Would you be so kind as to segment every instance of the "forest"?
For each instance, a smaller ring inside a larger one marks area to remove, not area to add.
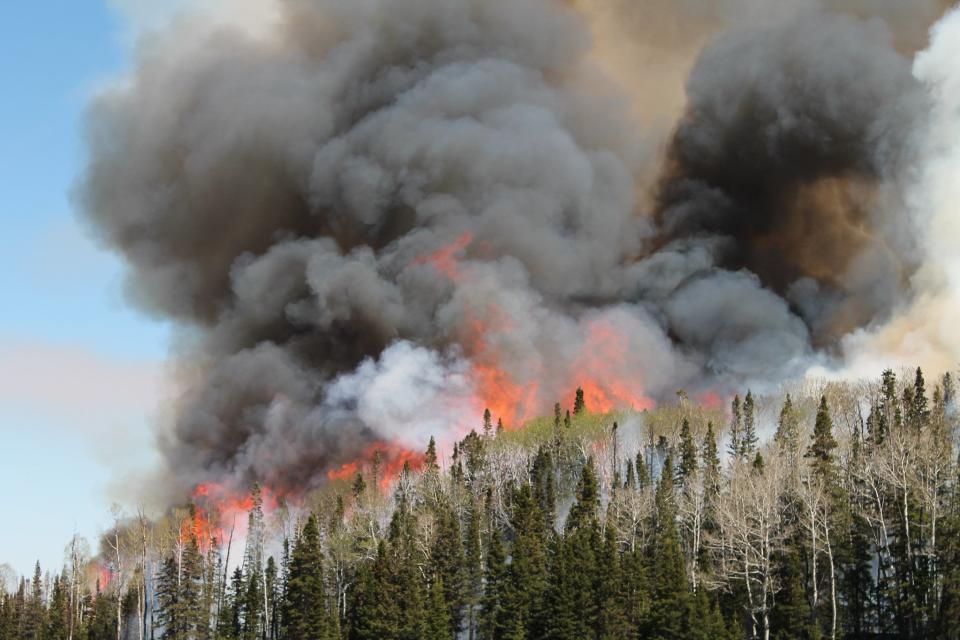
[[[255,483],[231,524],[199,495],[195,503],[159,514],[117,512],[95,551],[76,535],[66,547],[64,565],[8,581],[0,600],[0,640],[316,640],[519,639],[960,638],[960,496],[955,382],[948,373],[929,386],[919,369],[864,382],[800,382],[778,394],[734,396],[730,403],[677,393],[675,401],[644,412],[592,413],[580,390],[567,407],[509,430],[486,410],[476,429],[443,452],[432,438],[424,453],[406,458],[395,478],[379,453],[303,496],[281,496]]]

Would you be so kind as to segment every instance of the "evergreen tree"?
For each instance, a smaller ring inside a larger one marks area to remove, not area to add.
[[[702,447],[702,462],[704,470],[704,477],[708,500],[719,493],[721,480],[721,466],[715,433],[712,421],[707,424],[707,430]]]
[[[600,493],[593,458],[589,457],[582,470],[575,494],[576,501],[569,512],[565,527],[568,532],[587,526],[596,521],[599,508]]]
[[[596,637],[600,640],[610,640],[635,637],[636,629],[630,625],[627,611],[628,603],[621,562],[621,555],[613,522],[608,522],[604,532],[602,549],[599,555],[597,571],[597,588],[598,620]]]
[[[677,475],[678,482],[682,485],[685,480],[696,472],[698,468],[698,456],[697,449],[692,437],[689,420],[685,418],[682,423],[680,435],[680,462]]]
[[[511,555],[512,559],[508,566],[507,579],[501,596],[502,618],[508,625],[504,632],[504,638],[538,637],[542,630],[544,621],[542,620],[543,602],[548,585],[547,547],[546,532],[543,526],[543,517],[528,485],[523,485],[514,491],[511,518],[511,527],[514,533],[514,538]]]
[[[793,404],[790,394],[787,394],[779,416],[777,429],[774,436],[774,440],[780,447],[785,449],[790,452],[796,451],[799,447],[799,418]]]
[[[456,636],[462,626],[462,610],[465,605],[465,561],[464,548],[461,538],[459,520],[455,511],[447,503],[443,503],[436,509],[436,520],[437,534],[431,549],[431,566],[434,584],[438,583],[442,585],[442,595],[447,611],[444,617],[449,623],[449,636]]]
[[[434,472],[439,469],[435,438],[431,435],[425,455],[424,460],[425,467],[428,472]]]
[[[637,489],[640,490],[646,489],[652,485],[652,481],[650,472],[645,460],[643,451],[642,450],[636,454],[635,462],[637,481]]]
[[[481,533],[481,510],[477,500],[473,500],[470,504],[469,516],[464,545],[464,553],[466,565],[464,569],[464,599],[467,609],[467,625],[468,637],[473,638],[475,637],[478,624],[477,619],[477,612],[483,593],[483,579],[484,575]]]
[[[575,393],[575,398],[573,410],[574,415],[580,415],[586,411],[584,396],[584,392],[582,388],[578,387]]]
[[[483,421],[482,430],[484,438],[488,440],[493,437],[493,431],[492,416],[489,408],[485,408],[483,415]]]
[[[445,593],[447,592],[442,579],[438,577],[432,584],[429,593],[429,601],[427,606],[424,632],[421,638],[430,639],[454,638],[457,636],[450,631],[456,624],[451,621],[450,610]]]
[[[743,450],[742,443],[743,433],[741,403],[739,395],[736,395],[731,404],[730,439],[728,447],[728,452],[733,459],[739,459]]]
[[[323,578],[323,554],[320,544],[319,530],[316,516],[311,512],[299,537],[295,543],[291,555],[289,575],[283,605],[283,613],[284,625],[289,638],[296,639],[322,640],[329,638],[330,618],[328,613]]]
[[[755,402],[751,391],[748,391],[742,406],[742,430],[740,440],[740,456],[744,459],[749,459],[755,451],[758,440],[755,423]]]
[[[509,626],[507,621],[504,617],[503,599],[505,590],[507,586],[507,569],[505,555],[500,533],[498,529],[494,529],[491,534],[484,574],[484,582],[485,588],[483,593],[479,624],[479,637],[483,640],[501,640],[506,637],[506,632]]]
[[[650,574],[653,587],[651,605],[646,626],[647,637],[654,640],[663,639],[688,638],[691,634],[691,596],[688,586],[682,552],[680,547],[676,525],[677,510],[673,477],[669,471],[672,467],[672,458],[668,455],[658,484],[655,498],[656,510],[654,532],[650,555]]]
[[[832,433],[832,421],[825,396],[822,396],[817,413],[812,441],[807,450],[806,457],[810,459],[815,471],[823,477],[830,475],[833,470],[833,452],[838,445]]]
[[[30,585],[30,592],[25,611],[22,627],[22,639],[27,640],[42,640],[45,624],[45,606],[43,600],[43,585],[40,565],[38,561],[35,566],[34,575]]]

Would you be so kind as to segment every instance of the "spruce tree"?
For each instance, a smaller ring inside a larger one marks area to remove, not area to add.
[[[750,459],[756,449],[758,438],[755,422],[755,402],[751,391],[748,390],[742,406],[742,430],[740,442],[740,454],[743,459]]]
[[[656,511],[654,531],[650,559],[650,576],[653,587],[651,607],[646,625],[646,637],[656,640],[689,637],[692,605],[676,524],[677,509],[672,472],[672,457],[667,455],[655,496]]]
[[[796,451],[799,447],[799,419],[790,394],[787,394],[779,416],[778,425],[774,437],[774,441],[782,448],[790,452]]]
[[[484,572],[484,589],[479,617],[479,637],[483,640],[502,640],[505,636],[508,625],[503,613],[503,604],[504,592],[507,587],[507,570],[505,554],[499,530],[495,528],[491,533]]]
[[[741,403],[739,395],[736,395],[731,404],[730,439],[728,447],[728,452],[733,459],[740,459],[742,451],[742,420]]]
[[[702,447],[702,462],[704,470],[705,487],[707,492],[708,499],[718,494],[720,490],[721,474],[721,466],[715,433],[712,421],[707,424],[707,430]]]
[[[443,502],[437,507],[435,517],[437,532],[431,550],[431,568],[434,578],[433,582],[443,584],[442,597],[448,612],[444,617],[450,625],[449,636],[456,636],[462,626],[462,611],[465,604],[465,561],[464,548],[461,538],[460,523],[456,513],[449,504]]]
[[[838,445],[832,433],[832,421],[825,396],[822,396],[818,409],[811,443],[806,451],[806,457],[810,459],[815,471],[823,477],[830,475],[833,470],[833,452]]]
[[[578,387],[575,393],[575,398],[573,410],[574,415],[580,415],[586,411],[584,396],[584,392],[582,388]]]
[[[435,438],[432,435],[429,440],[427,449],[425,453],[424,460],[425,467],[428,472],[435,472],[439,469]]]
[[[689,420],[685,418],[682,423],[680,434],[680,462],[677,475],[678,482],[682,484],[688,478],[696,472],[698,468],[698,460],[697,449],[692,437]]]
[[[283,619],[288,636],[293,639],[312,639],[323,640],[328,637],[330,623],[323,581],[323,553],[320,545],[319,528],[315,514],[311,513],[303,529],[292,550],[289,575],[283,605]]]

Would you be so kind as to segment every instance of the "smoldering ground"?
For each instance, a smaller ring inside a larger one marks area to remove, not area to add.
[[[325,471],[384,440],[419,448],[431,432],[443,439],[458,436],[490,404],[509,424],[550,407],[588,378],[598,402],[642,406],[683,388],[696,392],[717,385],[772,384],[834,355],[845,334],[886,321],[911,296],[910,277],[922,258],[917,228],[903,199],[928,109],[926,89],[911,75],[909,46],[943,8],[924,3],[925,19],[887,5],[789,3],[753,23],[699,13],[696,3],[659,6],[649,20],[690,21],[690,42],[706,42],[685,80],[685,96],[656,121],[643,119],[643,63],[628,87],[601,59],[613,36],[669,52],[674,42],[642,41],[656,24],[610,36],[592,16],[598,4],[527,0],[292,0],[275,4],[277,20],[253,32],[223,24],[200,26],[187,15],[141,41],[135,68],[95,100],[89,115],[89,165],[78,186],[78,201],[95,234],[129,263],[127,293],[136,306],[181,327],[175,356],[187,381],[160,442],[182,491],[204,480],[264,481],[281,488],[302,489],[323,480]]]

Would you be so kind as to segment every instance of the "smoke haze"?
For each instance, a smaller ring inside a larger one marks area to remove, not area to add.
[[[938,42],[911,62],[944,7],[938,2],[897,3],[791,2],[655,2],[640,16],[632,2],[458,0],[265,0],[247,3],[265,17],[254,29],[226,20],[181,18],[140,41],[137,66],[90,106],[88,166],[77,196],[96,235],[129,262],[128,297],[142,309],[182,327],[175,351],[183,392],[161,432],[161,447],[184,492],[199,482],[262,480],[279,489],[305,489],[380,443],[420,449],[431,434],[448,443],[473,427],[486,406],[510,428],[585,389],[588,406],[644,408],[684,387],[693,393],[745,384],[772,385],[816,366],[837,368],[856,359],[856,341],[894,324],[919,295],[938,249],[927,236],[929,221],[916,206],[939,108],[929,85],[936,76]]]

